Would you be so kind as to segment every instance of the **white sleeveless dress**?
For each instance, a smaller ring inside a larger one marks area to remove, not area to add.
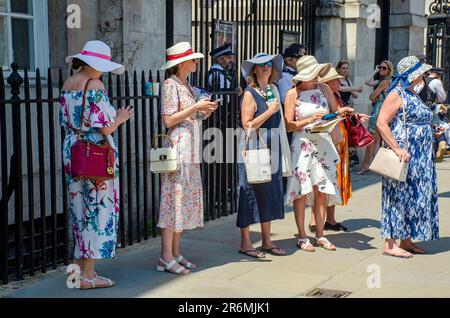
[[[336,165],[340,161],[338,153],[332,141],[330,134],[309,134],[304,131],[298,131],[293,134],[291,146],[292,162],[293,169],[292,174],[288,181],[287,189],[285,199],[285,206],[292,206],[294,201],[306,195],[307,197],[307,205],[311,207],[314,201],[313,187],[317,186],[320,192],[327,194],[327,205],[333,205],[337,203],[339,194],[337,186],[337,169]],[[300,120],[305,117],[310,117],[315,113],[321,111],[329,113],[329,109],[326,98],[319,89],[308,90],[301,92],[296,103],[295,116],[295,120]]]

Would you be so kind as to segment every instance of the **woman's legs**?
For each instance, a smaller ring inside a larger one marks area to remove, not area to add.
[[[361,171],[357,174],[363,174],[367,172],[368,170],[374,155],[378,148],[380,143],[380,136],[378,132],[376,132],[371,135],[374,137],[374,142],[368,146],[367,146],[363,163],[361,166]]]
[[[285,255],[285,251],[277,247],[272,243],[271,238],[271,222],[264,222],[266,223],[261,223],[262,239],[262,249],[267,251],[272,249],[272,254],[281,255]]]
[[[83,269],[81,273],[81,277],[83,278],[80,283],[81,288],[86,287],[84,288],[91,287],[99,287],[110,286],[110,282],[109,280],[98,277],[94,270],[95,264],[95,260],[93,259],[84,259],[82,260],[76,260],[78,261],[76,262],[81,264],[80,268],[84,268]],[[95,281],[95,286],[91,283],[85,280],[93,280],[97,277]]]
[[[392,256],[408,258],[412,257],[413,255],[397,245],[394,239],[386,239],[385,242],[384,250],[384,254],[387,254]]]
[[[317,187],[314,187],[314,213],[316,225],[316,236],[320,238],[321,237],[323,237],[323,233],[325,214],[325,210],[326,194],[318,191]]]
[[[242,228],[240,229],[241,233],[241,240],[240,251],[250,256],[258,258],[263,257],[264,254],[256,250],[253,246],[250,239],[250,229],[251,228],[247,227],[246,228]]]
[[[400,248],[405,250],[406,251],[418,254],[425,254],[426,252],[427,251],[422,248],[421,248],[412,242],[413,241],[409,238],[410,239],[402,240],[400,242],[399,248],[400,246]]]
[[[175,258],[179,258],[181,254],[180,247],[181,235],[183,234],[180,232],[178,233],[174,233],[173,238],[172,247],[172,251],[173,255]],[[184,259],[180,262],[180,265],[185,266],[187,266],[189,262],[188,260]],[[196,265],[191,263],[191,268],[194,269],[198,267]]]
[[[306,200],[306,196],[303,196],[295,201],[294,202],[294,209],[295,219],[298,231],[298,238],[305,238],[307,237],[304,224],[305,222],[305,214]]]
[[[331,206],[328,206],[327,209],[326,218],[326,222],[332,225],[338,224],[337,223],[337,221],[335,219],[335,205]]]
[[[161,260],[168,264],[170,262],[174,259],[173,247],[174,248],[173,242],[174,242],[175,235],[174,231],[173,231],[169,229],[165,229],[161,228],[161,258],[162,259],[158,261],[159,265],[163,266],[165,264],[162,264]],[[181,265],[175,265],[171,270],[176,271],[180,266]],[[189,270],[185,269],[181,273],[185,274],[189,273]],[[177,248],[179,249],[179,242]]]
[[[305,229],[305,214],[306,200],[306,196],[303,196],[295,201],[294,202],[294,209],[295,219],[298,231],[298,236],[296,237],[300,240],[307,239],[307,235]],[[298,245],[300,248],[309,252],[313,252],[315,248],[311,245],[302,244],[299,240]],[[310,213],[313,214],[315,213]]]

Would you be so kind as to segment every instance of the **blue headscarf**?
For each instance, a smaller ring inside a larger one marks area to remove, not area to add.
[[[423,64],[419,61],[415,66],[404,72],[400,74],[394,75],[394,78],[390,87],[387,91],[387,93],[390,93],[393,89],[399,85],[405,88],[405,87],[409,87],[411,83],[408,78],[409,75],[418,70],[422,67]]]

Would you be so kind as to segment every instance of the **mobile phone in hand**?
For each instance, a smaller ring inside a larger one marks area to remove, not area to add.
[[[216,99],[214,102],[219,104],[220,106],[222,104],[223,100],[223,98],[218,98],[220,99]]]

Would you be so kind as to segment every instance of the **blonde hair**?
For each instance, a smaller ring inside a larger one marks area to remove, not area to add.
[[[255,67],[254,65],[250,72],[250,74],[246,79],[248,85],[252,87],[257,87],[258,85],[257,77],[255,73]],[[274,67],[273,66],[271,74],[269,78],[269,84],[277,84],[279,79],[280,79],[281,75],[278,70]]]
[[[383,62],[384,63],[388,66],[389,70],[388,78],[392,78],[394,74],[394,66],[392,62],[388,60],[383,60],[380,64],[380,66]]]

